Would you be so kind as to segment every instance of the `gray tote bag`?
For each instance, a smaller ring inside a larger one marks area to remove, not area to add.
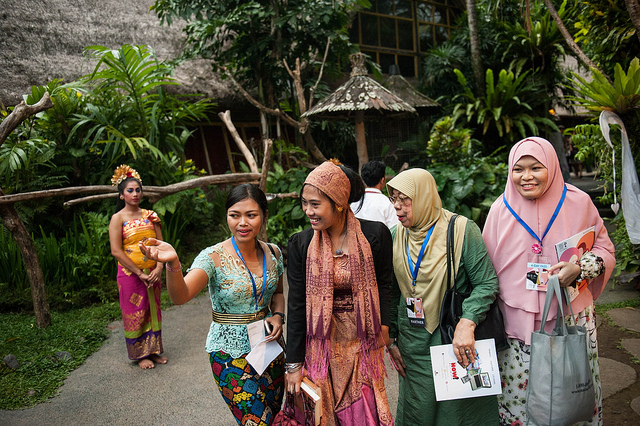
[[[585,328],[576,325],[572,309],[569,305],[574,326],[566,326],[562,302],[563,290],[566,298],[566,289],[561,290],[557,276],[553,274],[549,280],[540,330],[532,332],[529,377],[527,388],[527,415],[531,424],[542,425],[570,425],[580,421],[587,421],[593,418],[595,407],[594,385],[587,352],[587,342]],[[558,304],[558,315],[553,333],[547,333],[544,329],[550,306],[555,300]]]

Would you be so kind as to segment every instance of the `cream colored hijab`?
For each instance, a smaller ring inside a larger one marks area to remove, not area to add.
[[[415,168],[402,172],[387,183],[389,194],[395,189],[412,199],[413,223],[408,230],[401,225],[397,225],[393,248],[394,271],[403,297],[415,297],[422,298],[425,317],[425,329],[433,334],[439,324],[439,318],[442,300],[447,286],[446,245],[446,236],[448,225],[453,213],[443,209],[435,180],[427,170]],[[428,229],[435,225],[418,272],[416,286],[412,286],[412,274],[410,270],[407,255],[407,243],[414,266]],[[454,254],[456,271],[459,265],[467,219],[461,216],[455,222],[455,243]]]

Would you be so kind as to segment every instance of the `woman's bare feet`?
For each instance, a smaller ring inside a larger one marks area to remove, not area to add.
[[[148,357],[148,359],[149,359],[156,363],[165,364],[167,364],[168,360],[168,358],[157,354],[153,354]]]
[[[154,363],[151,359],[147,358],[143,358],[138,361],[138,365],[143,369],[151,369],[155,368],[155,364]]]

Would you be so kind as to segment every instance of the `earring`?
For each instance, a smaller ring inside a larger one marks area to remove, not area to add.
[[[341,213],[343,211],[343,207],[339,206],[337,206],[337,211]]]
[[[119,198],[122,200],[124,199],[124,196],[122,195],[121,194]]]

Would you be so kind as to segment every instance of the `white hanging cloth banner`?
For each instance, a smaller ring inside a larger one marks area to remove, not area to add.
[[[620,126],[622,138],[622,179],[621,194],[622,208],[627,230],[630,240],[634,244],[640,244],[640,185],[633,157],[631,151],[627,131],[620,117],[612,111],[602,111],[599,119],[602,135],[613,150],[613,157],[614,203],[611,207],[616,215],[619,208],[616,197],[615,188],[616,182],[615,167],[615,150],[610,138],[610,129],[609,124],[616,124]]]

